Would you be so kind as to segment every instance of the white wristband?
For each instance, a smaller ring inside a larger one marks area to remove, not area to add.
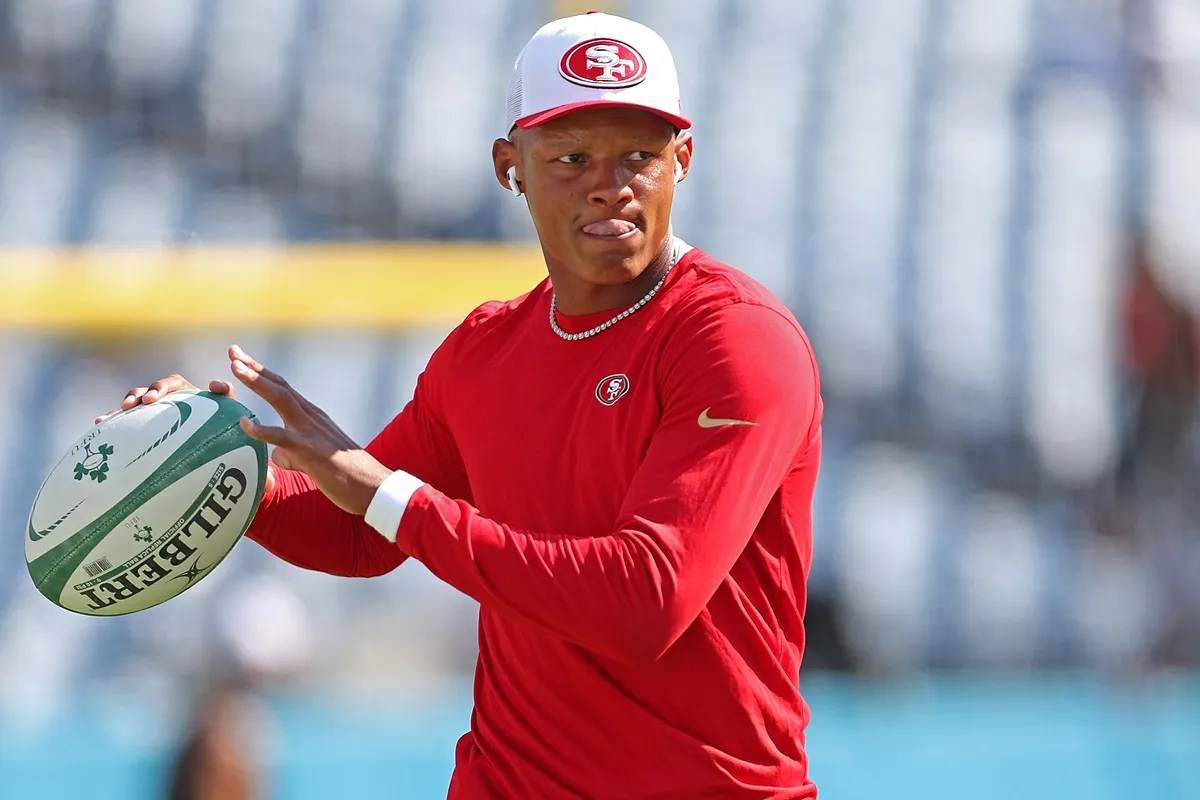
[[[412,496],[425,482],[403,471],[395,471],[378,488],[364,515],[365,521],[389,541],[395,543],[400,523],[405,510]]]

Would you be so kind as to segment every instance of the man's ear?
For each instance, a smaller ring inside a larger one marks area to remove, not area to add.
[[[523,188],[518,180],[519,170],[518,150],[515,144],[507,139],[498,139],[494,141],[492,153],[495,174],[498,181],[505,189],[519,195]]]
[[[675,142],[676,170],[676,183],[685,179],[690,171],[692,162],[694,143],[692,135],[689,131],[682,131],[676,135]]]

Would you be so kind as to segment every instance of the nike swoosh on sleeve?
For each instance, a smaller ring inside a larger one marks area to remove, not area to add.
[[[712,428],[736,425],[743,425],[756,426],[756,422],[735,419],[715,418],[710,417],[709,414],[711,407],[702,410],[698,418],[698,423],[701,428]]]

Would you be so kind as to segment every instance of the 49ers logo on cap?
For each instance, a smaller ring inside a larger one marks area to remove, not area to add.
[[[645,59],[639,52],[629,45],[613,39],[598,38],[579,43],[567,51],[560,63],[560,72],[564,78],[579,85],[598,88],[621,88],[636,85],[644,80],[647,72]]]

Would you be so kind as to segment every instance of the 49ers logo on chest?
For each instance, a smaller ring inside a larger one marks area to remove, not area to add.
[[[565,79],[582,86],[596,88],[621,88],[635,85],[645,80],[647,71],[645,59],[638,51],[629,45],[613,39],[598,38],[579,43],[567,51],[560,63],[560,73]]]
[[[595,396],[600,403],[606,406],[612,406],[629,391],[630,382],[627,376],[623,374],[613,374],[602,379],[597,386]]]

